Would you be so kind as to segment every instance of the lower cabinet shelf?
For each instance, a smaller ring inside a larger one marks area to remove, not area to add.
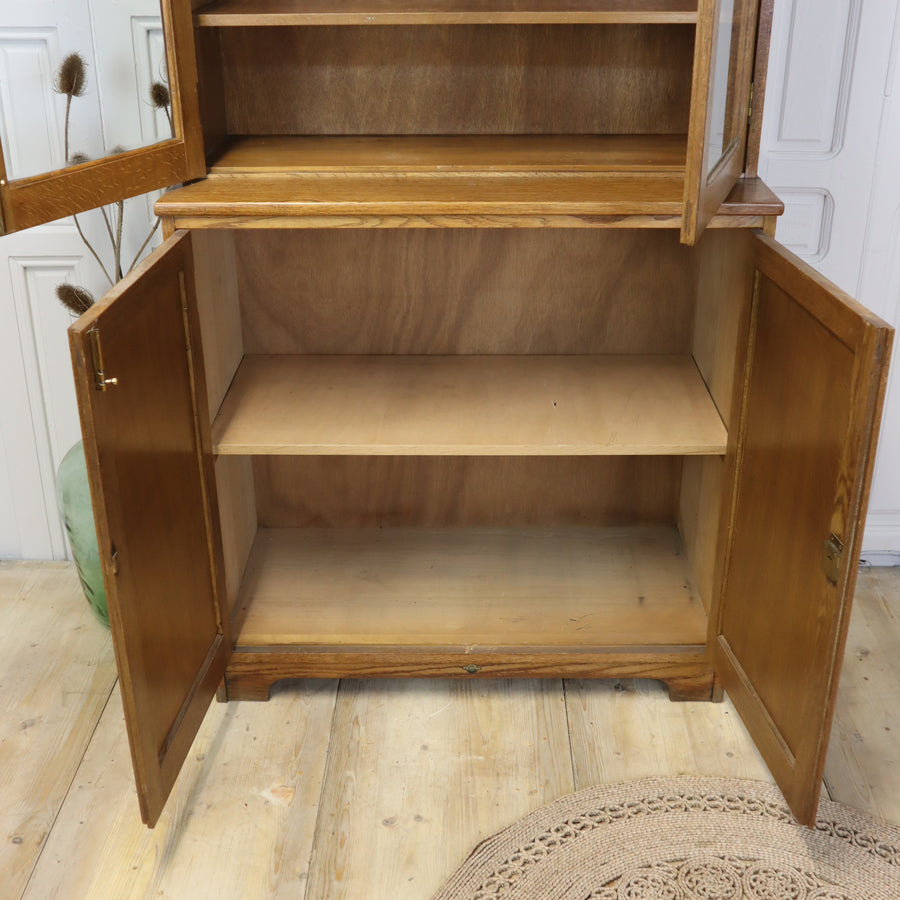
[[[609,677],[635,675],[701,683],[708,696],[712,677],[705,655],[707,616],[676,528],[654,526],[625,528],[432,529],[406,528],[260,529],[250,555],[234,615],[235,652],[226,677],[229,698],[253,697],[279,679],[297,677],[340,677],[357,675],[578,674]]]
[[[212,429],[213,451],[221,455],[313,454],[550,455],[714,455],[726,452],[727,430],[691,356],[635,355],[546,356],[502,355],[401,356],[383,355],[247,355],[241,363]]]

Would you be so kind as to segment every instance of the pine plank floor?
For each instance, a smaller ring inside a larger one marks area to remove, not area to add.
[[[159,825],[151,832],[140,824],[109,635],[92,617],[80,594],[75,570],[62,563],[0,563],[0,877],[0,898],[262,898],[408,900],[428,898],[479,840],[538,806],[581,787],[657,774],[706,774],[771,780],[731,704],[671,704],[663,687],[650,681],[439,681],[297,682],[276,686],[268,703],[212,704]],[[900,823],[900,569],[865,569],[860,575],[824,788],[835,799]]]

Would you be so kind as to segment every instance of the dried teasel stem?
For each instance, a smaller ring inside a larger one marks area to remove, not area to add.
[[[72,215],[78,233],[82,241],[94,258],[105,276],[111,285],[114,285],[115,283],[95,250],[86,237],[83,231],[76,215]]]
[[[95,301],[94,297],[86,288],[64,283],[56,286],[56,296],[64,307],[76,315],[82,315]]]
[[[69,123],[72,98],[81,96],[85,93],[86,81],[86,64],[81,54],[74,52],[66,56],[55,74],[54,83],[54,90],[58,93],[67,95],[66,106],[64,136],[64,159],[69,160]]]
[[[151,84],[150,91],[150,97],[152,105],[156,108],[164,111],[167,118],[172,136],[175,136],[174,124],[170,109],[171,103],[171,96],[168,88],[162,81],[156,81]]]
[[[127,271],[130,272],[135,266],[157,230],[162,220],[157,216],[155,223],[141,246],[137,252]]]
[[[121,265],[121,259],[124,211],[124,201],[120,200],[116,202],[117,212],[116,237],[114,248],[115,250],[115,262],[114,262],[117,281],[122,279],[123,275]]]

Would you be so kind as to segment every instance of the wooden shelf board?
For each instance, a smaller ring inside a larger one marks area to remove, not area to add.
[[[280,227],[303,227],[305,218],[317,227],[474,226],[603,226],[640,216],[642,225],[678,226],[683,211],[685,142],[684,135],[551,135],[349,136],[235,137],[212,164],[209,177],[164,194],[156,203],[156,213],[195,227]],[[748,217],[780,215],[784,206],[758,178],[740,181],[719,211],[719,224],[744,225]]]
[[[263,174],[408,172],[437,174],[449,172],[572,172],[579,171],[612,172],[683,173],[686,153],[686,135],[505,135],[287,136],[232,136],[225,147],[210,164],[210,174]]]
[[[259,647],[457,647],[612,648],[702,646],[706,641],[707,619],[676,529],[665,527],[630,528],[504,529],[260,529],[245,572],[235,612],[237,649]]]
[[[308,25],[522,24],[563,23],[627,24],[694,24],[697,20],[697,0],[487,0],[346,0],[338,4],[330,0],[216,0],[196,11],[194,21],[201,27]]]
[[[466,216],[614,215],[681,215],[683,202],[683,177],[678,173],[667,174],[583,172],[379,173],[333,173],[305,172],[291,175],[214,175],[161,196],[155,205],[160,216],[189,216],[219,219],[224,216],[288,217],[305,216]]]
[[[237,455],[290,454],[391,455],[724,455],[727,433],[694,362],[685,356],[245,356],[212,428],[214,453]]]

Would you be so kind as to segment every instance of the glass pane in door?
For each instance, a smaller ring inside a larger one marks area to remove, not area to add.
[[[163,34],[158,0],[0,0],[0,137],[8,181],[42,174],[81,162],[103,158],[120,151],[150,145],[173,137]]]
[[[740,0],[720,0],[718,10],[713,48],[710,109],[710,120],[707,150],[709,178],[713,177],[718,162],[726,154],[734,140],[738,139],[741,122],[741,111],[738,107],[738,93],[736,83],[741,38],[744,31],[741,20],[746,4]]]

